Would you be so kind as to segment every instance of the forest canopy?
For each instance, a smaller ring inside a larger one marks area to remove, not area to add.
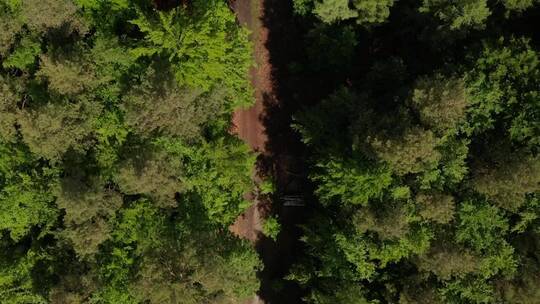
[[[53,303],[236,303],[256,293],[259,283],[255,274],[262,265],[252,246],[231,234],[227,228],[249,204],[243,196],[252,189],[251,173],[255,157],[243,143],[228,132],[231,113],[235,108],[252,104],[252,90],[247,78],[252,56],[247,31],[239,26],[225,2],[217,0],[198,0],[167,10],[158,10],[150,1],[86,0],[1,0],[0,8],[0,302],[8,304]]]
[[[296,59],[294,80],[313,73],[321,88],[304,96],[298,91],[298,100],[309,98],[294,116],[293,126],[307,146],[309,178],[314,185],[316,199],[310,219],[303,225],[305,253],[289,272],[287,279],[298,283],[305,290],[305,303],[400,303],[537,303],[540,298],[540,204],[540,48],[537,20],[540,12],[537,1],[435,0],[370,1],[294,0],[293,6],[298,23],[303,25],[305,57]],[[332,32],[333,59],[324,61],[327,50],[312,50],[314,46],[328,45],[328,32]]]

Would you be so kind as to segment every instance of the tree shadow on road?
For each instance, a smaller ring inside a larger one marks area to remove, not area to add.
[[[266,153],[260,156],[257,168],[262,176],[272,176],[276,185],[276,192],[272,200],[272,213],[277,215],[281,224],[281,231],[276,241],[261,235],[256,246],[265,266],[264,270],[260,273],[261,285],[259,296],[266,304],[292,304],[301,303],[304,292],[298,284],[283,279],[304,251],[303,244],[300,240],[302,233],[300,226],[309,218],[310,204],[313,200],[313,188],[307,177],[306,162],[306,150],[298,133],[291,128],[294,114],[304,105],[297,100],[302,100],[301,96],[297,96],[298,86],[310,86],[305,81],[295,80],[289,70],[290,65],[302,56],[302,49],[299,45],[302,35],[301,30],[294,23],[291,1],[277,0],[263,0],[264,14],[261,22],[268,30],[268,39],[266,43],[270,59],[273,94],[263,94],[264,113],[262,119],[268,139],[265,147]],[[301,195],[306,203],[305,207],[284,207],[281,198],[285,195]]]

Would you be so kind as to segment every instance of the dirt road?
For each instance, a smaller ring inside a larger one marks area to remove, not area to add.
[[[265,145],[267,138],[264,128],[262,117],[264,109],[263,100],[263,96],[272,95],[271,67],[269,61],[269,53],[265,46],[268,35],[268,29],[264,28],[260,19],[263,15],[263,11],[262,0],[236,0],[233,4],[233,8],[236,13],[239,22],[251,32],[251,40],[254,46],[254,54],[255,66],[250,70],[251,81],[255,91],[256,103],[251,107],[247,109],[238,110],[234,113],[233,122],[233,128],[240,138],[250,145],[253,150],[263,153],[265,152]]]
[[[263,97],[273,95],[271,77],[271,70],[269,62],[269,53],[265,46],[268,30],[263,27],[261,19],[263,15],[263,9],[262,0],[237,0],[232,3],[233,10],[235,11],[239,23],[246,27],[251,33],[250,38],[254,47],[254,57],[255,65],[250,72],[250,77],[254,90],[256,102],[253,106],[247,109],[239,109],[234,113],[232,130],[255,151],[264,154],[267,137],[263,121],[264,111]],[[254,201],[254,204],[240,216],[230,228],[231,231],[243,238],[250,240],[255,244],[261,235],[263,215],[263,211],[262,202]],[[256,295],[251,299],[244,304],[261,304],[265,303]],[[257,172],[253,179],[258,180]]]
[[[256,103],[251,107],[247,109],[239,109],[234,113],[232,130],[255,151],[264,154],[267,138],[262,118],[264,114],[263,96],[272,95],[271,71],[268,59],[268,51],[265,46],[267,34],[267,30],[262,25],[260,18],[263,14],[262,8],[262,0],[237,0],[232,4],[239,22],[251,31],[250,36],[254,46],[254,55],[255,65],[250,72],[251,80],[255,93]],[[261,212],[260,203],[255,202],[255,204],[239,217],[231,229],[235,234],[255,242],[256,242],[261,229]],[[253,178],[257,179],[257,175]]]
[[[257,103],[247,109],[239,110],[234,113],[232,130],[254,150],[260,153],[254,178],[256,182],[263,176],[271,176],[275,182],[276,192],[272,197],[273,202],[261,202],[254,200],[253,206],[240,216],[229,229],[238,236],[251,240],[264,263],[264,269],[258,274],[262,284],[258,294],[244,304],[295,304],[302,303],[303,292],[300,286],[294,282],[283,280],[304,249],[300,240],[302,233],[300,226],[307,216],[306,208],[287,207],[280,203],[283,195],[294,195],[308,199],[312,191],[308,183],[304,161],[304,147],[298,134],[291,128],[292,118],[300,106],[290,87],[294,82],[287,71],[298,52],[297,43],[301,38],[293,21],[292,2],[283,0],[231,0],[231,5],[240,23],[251,31],[251,40],[253,44],[255,67],[249,71]],[[281,225],[281,231],[275,241],[262,235],[262,220],[270,213],[278,217]]]

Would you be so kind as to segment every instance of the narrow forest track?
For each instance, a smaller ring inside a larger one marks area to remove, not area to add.
[[[240,24],[245,27],[251,32],[250,36],[254,49],[254,57],[255,65],[250,72],[250,77],[255,93],[256,102],[253,106],[247,109],[240,109],[235,112],[233,118],[233,128],[240,138],[250,145],[253,150],[261,153],[265,153],[265,146],[267,138],[263,119],[265,106],[264,105],[264,96],[270,95],[274,96],[271,78],[271,66],[269,60],[269,52],[265,45],[268,34],[268,29],[263,26],[261,19],[264,13],[263,11],[262,0],[236,0],[232,5]]]
[[[302,233],[300,226],[308,218],[309,206],[290,207],[283,204],[283,198],[289,196],[299,197],[308,203],[312,198],[312,189],[307,177],[305,148],[298,135],[291,127],[292,117],[301,105],[295,95],[296,85],[288,72],[290,64],[299,58],[298,43],[301,38],[294,22],[291,0],[231,0],[231,6],[237,17],[238,22],[251,32],[250,38],[253,44],[255,66],[249,71],[256,101],[251,108],[237,110],[234,114],[231,129],[255,151],[259,153],[254,175],[255,183],[260,182],[263,177],[271,177],[275,184],[275,192],[270,201],[259,201],[252,194],[253,205],[240,216],[230,228],[233,233],[252,242],[263,262],[264,268],[258,275],[262,286],[256,295],[244,304],[295,304],[302,303],[303,290],[294,282],[284,280],[291,267],[302,254],[304,247],[300,240]],[[262,222],[270,213],[278,217],[281,225],[281,231],[276,241],[262,235]]]
[[[263,10],[262,0],[237,0],[232,3],[232,7],[240,24],[245,27],[250,31],[250,40],[252,41],[254,49],[254,60],[255,64],[250,71],[250,78],[254,91],[256,101],[254,105],[246,109],[239,109],[233,114],[232,132],[249,145],[254,152],[264,154],[267,140],[263,119],[265,107],[263,103],[264,96],[274,95],[272,91],[271,70],[268,51],[265,47],[268,29],[264,28],[261,19],[264,13]],[[233,233],[245,239],[249,240],[255,245],[259,240],[262,235],[262,223],[264,219],[264,210],[266,209],[263,205],[268,203],[258,201],[252,196],[247,197],[254,200],[252,206],[245,211],[235,222],[230,228]],[[265,303],[259,296],[254,295],[252,299],[247,300],[244,304],[260,304]],[[255,169],[254,178],[256,182],[260,181],[259,171]]]
[[[261,0],[237,0],[232,3],[232,7],[236,14],[237,18],[241,25],[246,27],[251,33],[250,38],[254,47],[255,66],[250,69],[250,77],[254,90],[256,101],[254,105],[246,109],[237,109],[233,115],[232,132],[249,145],[253,151],[264,154],[267,140],[267,137],[263,121],[264,111],[263,96],[272,94],[271,73],[271,69],[269,68],[268,51],[265,47],[267,34],[267,29],[263,28],[260,18],[263,14]],[[232,232],[239,236],[249,240],[253,242],[257,241],[262,229],[262,218],[261,206],[262,202],[255,201],[253,205],[240,216],[230,228]],[[255,172],[254,178],[256,182],[260,180],[259,172]],[[252,195],[249,198],[253,199]]]

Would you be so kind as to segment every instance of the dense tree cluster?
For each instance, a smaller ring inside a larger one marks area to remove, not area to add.
[[[165,11],[158,10],[151,1],[95,0],[0,0],[0,302],[8,304],[53,303],[237,303],[255,293],[259,285],[255,275],[261,264],[253,248],[230,233],[227,228],[247,206],[243,195],[252,189],[251,175],[254,159],[248,148],[228,132],[231,111],[251,103],[251,90],[247,77],[251,61],[251,47],[245,30],[240,28],[225,2],[218,0],[193,0]]]
[[[287,279],[298,282],[306,292],[305,302],[322,304],[339,303],[538,303],[540,276],[540,42],[532,21],[538,14],[537,1],[439,0],[366,1],[294,0],[298,21],[306,28],[304,45],[306,56],[295,63],[296,79],[315,73],[323,85],[318,92],[326,95],[295,115],[294,128],[300,133],[310,152],[310,179],[315,183],[317,201],[312,219],[303,228],[306,253],[292,269]]]
[[[312,12],[325,23],[332,23],[345,20],[354,19],[359,24],[373,24],[382,22],[388,17],[390,8],[394,4],[395,0],[356,0],[352,1],[346,0],[324,0],[320,1],[316,0],[294,0],[294,6],[296,11],[304,15]]]

